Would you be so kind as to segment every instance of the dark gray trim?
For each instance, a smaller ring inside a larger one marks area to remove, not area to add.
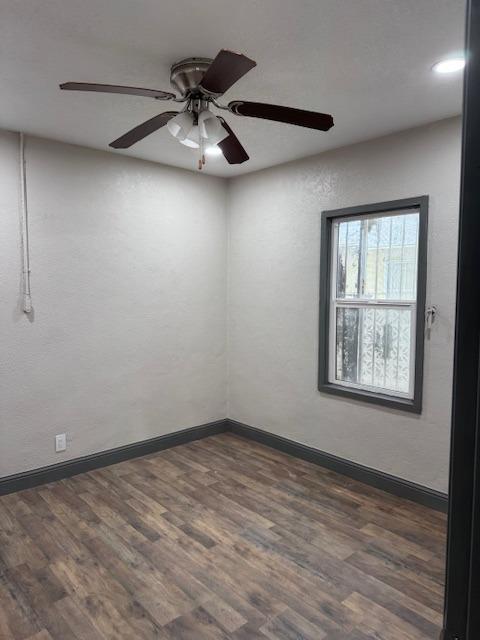
[[[79,474],[204,438],[229,431],[291,455],[308,461],[387,492],[440,511],[446,511],[448,499],[446,495],[433,490],[381,472],[254,427],[249,426],[234,420],[226,419],[186,429],[140,442],[93,454],[87,456],[5,477],[0,479],[0,495],[8,494],[66,478]]]
[[[389,493],[442,512],[447,512],[448,498],[446,494],[437,491],[359,464],[336,456],[255,427],[249,426],[234,420],[228,420],[230,430],[237,435],[253,440],[288,454],[316,464]]]
[[[428,195],[418,197],[352,207],[322,212],[321,229],[319,341],[318,390],[323,392],[420,414],[422,410],[424,346],[424,324],[426,296],[428,234]],[[419,209],[419,245],[417,287],[417,303],[414,396],[413,400],[407,400],[384,394],[347,388],[328,381],[329,351],[329,319],[332,221],[337,218],[383,212],[387,213],[407,209]]]
[[[229,427],[228,420],[221,420],[182,430],[150,439],[82,457],[18,474],[0,478],[0,496],[69,477],[95,469],[107,466],[137,457],[142,456],[213,435],[225,432]]]

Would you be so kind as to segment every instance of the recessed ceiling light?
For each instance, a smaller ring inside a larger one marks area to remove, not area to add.
[[[445,74],[457,72],[463,70],[465,66],[466,62],[464,57],[454,57],[445,59],[438,62],[433,66],[433,70],[438,73]]]
[[[221,149],[217,146],[211,146],[207,148],[205,152],[208,156],[215,157],[222,155],[222,153]]]

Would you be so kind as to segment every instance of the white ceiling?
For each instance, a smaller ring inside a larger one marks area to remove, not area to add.
[[[228,48],[252,57],[259,64],[227,93],[223,102],[241,98],[333,113],[336,126],[328,133],[232,115],[226,117],[252,158],[245,165],[229,166],[222,158],[208,159],[207,171],[213,175],[232,176],[457,114],[461,111],[461,75],[442,77],[431,72],[432,63],[463,48],[464,0],[133,0],[17,0],[1,4],[0,13],[0,127],[106,150],[108,143],[134,126],[173,105],[139,97],[86,93],[60,92],[58,84],[67,80],[143,86],[170,91],[169,70],[171,64],[187,56],[214,57],[220,48]],[[163,129],[126,151],[117,152],[190,169],[195,167],[195,153],[179,144]]]

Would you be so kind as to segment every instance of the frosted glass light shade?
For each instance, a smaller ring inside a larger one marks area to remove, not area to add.
[[[192,113],[187,111],[180,113],[167,122],[167,127],[172,136],[176,138],[181,142],[186,139],[192,129],[194,125],[194,118]]]
[[[203,110],[198,117],[198,124],[201,136],[208,141],[208,144],[215,145],[225,139],[229,135],[222,125],[220,120],[212,113],[208,110]]]
[[[187,136],[183,139],[179,139],[180,143],[184,145],[191,148],[198,149],[199,147],[199,128],[196,124],[190,128]]]

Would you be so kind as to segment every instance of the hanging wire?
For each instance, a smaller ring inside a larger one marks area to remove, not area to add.
[[[20,132],[19,137],[20,186],[20,202],[21,212],[20,210],[21,222],[20,237],[23,267],[22,276],[23,311],[28,314],[33,311],[31,295],[30,274],[30,260],[29,237],[28,210],[25,149],[25,138],[23,132]]]

